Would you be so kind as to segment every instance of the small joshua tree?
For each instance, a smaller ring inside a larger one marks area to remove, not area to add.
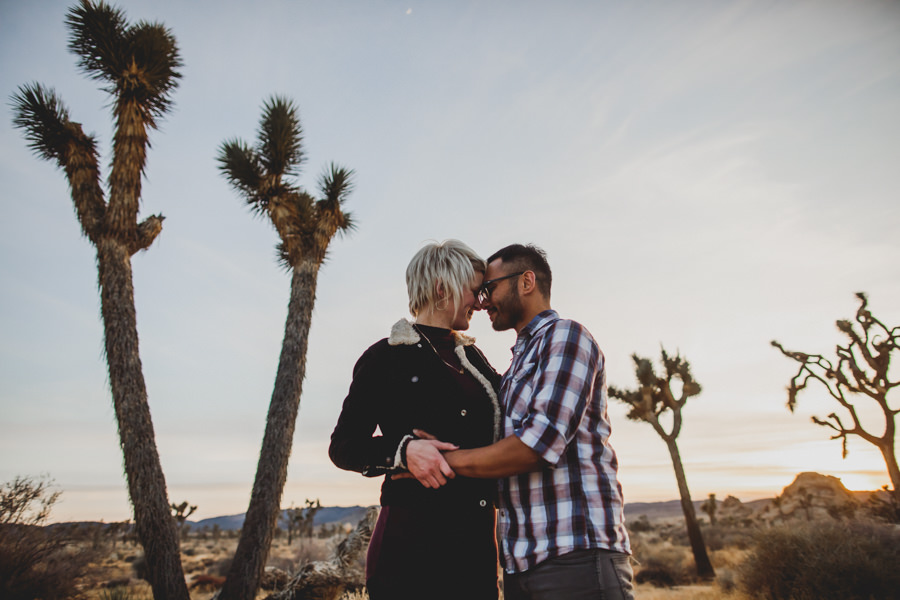
[[[711,493],[708,498],[706,502],[701,506],[701,510],[709,516],[710,520],[710,525],[714,527],[716,524],[716,518],[717,504],[715,494]]]
[[[172,503],[171,506],[173,516],[178,526],[179,535],[183,535],[185,531],[187,518],[196,511],[198,507],[195,505],[190,505],[186,500],[179,505]]]
[[[889,380],[889,368],[892,355],[900,346],[900,327],[890,328],[874,317],[867,307],[867,296],[863,293],[856,293],[860,303],[854,322],[846,320],[837,321],[837,327],[849,340],[846,345],[836,347],[837,360],[833,361],[821,355],[787,350],[777,341],[770,342],[786,356],[798,362],[800,367],[788,386],[788,408],[793,412],[796,406],[798,393],[807,387],[810,380],[817,381],[825,387],[831,397],[841,405],[851,419],[849,423],[832,411],[825,420],[812,416],[812,422],[831,429],[835,432],[831,439],[842,439],[844,458],[848,453],[847,440],[850,435],[855,435],[872,444],[880,450],[885,461],[895,497],[900,501],[900,474],[895,447],[896,417],[900,409],[891,407],[887,395],[900,384],[900,379],[893,381]],[[881,435],[873,434],[864,428],[858,416],[856,403],[863,399],[873,400],[881,410],[884,418],[884,429]]]
[[[303,508],[296,508],[292,505],[289,509],[286,509],[282,518],[287,528],[288,540],[288,545],[291,545],[293,540],[294,534],[297,531],[299,523],[303,520]]]
[[[609,395],[631,406],[627,419],[648,422],[664,441],[671,457],[681,498],[681,503],[698,575],[701,579],[713,579],[715,574],[706,549],[688,487],[685,473],[676,441],[682,426],[682,410],[688,398],[699,394],[702,387],[693,379],[688,361],[677,355],[671,358],[663,348],[660,354],[665,371],[664,377],[657,375],[650,360],[634,354],[635,370],[639,386],[636,390],[625,390],[609,386]],[[660,416],[668,410],[672,415],[672,431],[666,431],[660,421]],[[676,397],[672,384],[681,381],[681,393]]]

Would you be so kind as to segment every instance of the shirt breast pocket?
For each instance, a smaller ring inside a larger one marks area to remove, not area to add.
[[[529,362],[521,365],[511,377],[509,383],[510,388],[508,397],[510,400],[507,413],[515,429],[519,428],[526,417],[530,404],[531,394],[533,387],[533,380],[537,370],[537,364],[533,362]]]

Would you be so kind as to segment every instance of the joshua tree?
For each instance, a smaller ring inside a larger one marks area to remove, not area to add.
[[[709,517],[711,526],[715,527],[717,522],[716,516],[717,508],[717,504],[715,494],[711,493],[706,501],[701,506],[701,510],[706,513]]]
[[[224,142],[220,148],[218,159],[221,171],[254,212],[270,219],[281,240],[277,250],[282,264],[292,271],[291,293],[282,348],[254,485],[238,548],[220,598],[232,600],[248,600],[253,598],[261,578],[278,518],[306,365],[306,353],[319,269],[326,257],[328,247],[335,234],[352,230],[350,215],[341,208],[351,188],[351,171],[332,165],[319,180],[321,199],[316,199],[287,178],[298,175],[303,158],[301,126],[297,107],[290,101],[276,96],[265,102],[256,146],[251,148],[237,138]]]
[[[303,519],[303,508],[295,508],[292,503],[292,506],[284,511],[282,518],[287,528],[288,542],[289,547],[292,544],[294,533],[298,528]]]
[[[314,501],[307,499],[306,502],[306,507],[303,511],[301,521],[299,522],[298,533],[299,537],[313,537],[314,531],[314,521],[316,513],[322,508],[318,498]]]
[[[187,526],[186,523],[189,516],[195,512],[198,507],[195,505],[190,505],[186,500],[179,505],[172,503],[170,507],[172,511],[172,515],[176,522],[178,527],[179,536],[184,534]]]
[[[633,354],[636,376],[640,387],[634,390],[623,390],[611,386],[608,394],[632,406],[627,416],[631,420],[648,422],[665,442],[671,457],[680,494],[682,508],[698,574],[702,579],[713,579],[715,574],[708,556],[688,487],[685,473],[676,441],[682,426],[682,410],[688,398],[699,394],[702,387],[692,378],[689,362],[678,355],[671,357],[662,348],[661,357],[665,372],[664,376],[657,376],[650,360]],[[672,415],[672,430],[667,432],[660,422],[660,415],[669,410]],[[672,388],[673,379],[681,382],[681,393],[677,398]]]
[[[155,598],[185,599],[189,598],[180,561],[175,525],[170,514],[165,481],[156,446],[140,358],[133,289],[131,255],[148,248],[162,229],[163,216],[155,214],[138,223],[142,179],[148,145],[148,133],[171,106],[170,95],[177,85],[181,63],[174,36],[160,24],[141,22],[129,26],[124,13],[103,3],[85,0],[68,11],[69,49],[79,57],[79,67],[92,78],[105,83],[115,120],[111,171],[108,180],[108,201],[100,177],[99,158],[95,138],[84,133],[81,124],[70,119],[68,110],[53,90],[36,83],[22,86],[13,97],[15,127],[23,129],[30,146],[38,156],[55,162],[65,172],[82,232],[96,248],[101,307],[110,384],[137,533],[145,551],[149,579]]]
[[[770,342],[786,356],[800,363],[799,371],[791,380],[788,390],[788,408],[793,412],[796,406],[798,392],[804,389],[811,379],[820,382],[849,415],[852,423],[847,424],[835,413],[828,414],[828,421],[813,416],[812,421],[818,425],[830,428],[835,432],[831,439],[842,439],[844,459],[848,454],[847,436],[855,435],[874,445],[880,450],[885,461],[896,499],[900,502],[900,472],[895,447],[896,416],[900,411],[900,407],[891,408],[887,395],[900,384],[900,380],[889,381],[889,367],[892,354],[900,347],[900,327],[889,328],[873,316],[867,308],[867,296],[863,293],[856,293],[861,304],[854,318],[858,328],[848,320],[836,321],[837,328],[850,339],[845,346],[838,345],[836,349],[837,361],[833,362],[822,355],[787,350],[777,341]],[[881,410],[885,421],[883,434],[879,436],[865,430],[858,416],[855,402],[863,397],[874,400]]]

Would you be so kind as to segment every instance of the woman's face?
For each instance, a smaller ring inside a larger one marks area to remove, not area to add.
[[[469,328],[471,318],[477,308],[477,293],[483,280],[483,273],[476,271],[475,276],[464,289],[460,305],[456,309],[451,328],[455,330],[465,330]]]

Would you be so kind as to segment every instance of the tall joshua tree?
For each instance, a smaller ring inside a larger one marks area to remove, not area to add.
[[[335,234],[349,231],[353,227],[350,215],[341,208],[351,189],[351,171],[332,165],[319,180],[321,198],[315,199],[291,180],[298,174],[303,161],[302,134],[298,110],[289,99],[275,96],[265,102],[256,146],[252,147],[237,139],[224,141],[217,156],[221,171],[254,212],[270,219],[280,238],[278,250],[281,263],[292,272],[291,291],[282,349],[251,498],[235,557],[219,598],[233,600],[251,600],[257,591],[277,523],[305,372],[307,345],[315,298],[318,272],[326,256],[328,247]]]
[[[855,317],[855,324],[847,320],[836,321],[837,328],[849,339],[845,346],[838,345],[835,350],[837,357],[836,363],[821,355],[787,350],[777,341],[770,342],[785,355],[799,363],[799,369],[788,387],[788,408],[794,412],[798,393],[806,387],[810,380],[817,381],[825,387],[832,398],[849,414],[850,422],[846,423],[835,413],[828,414],[828,420],[812,417],[813,423],[834,430],[833,439],[842,439],[843,455],[846,459],[848,436],[855,435],[877,447],[883,456],[893,488],[894,497],[900,502],[900,471],[895,448],[896,420],[900,407],[892,408],[887,395],[900,384],[900,379],[893,381],[888,378],[891,356],[900,349],[900,327],[890,328],[874,317],[867,307],[868,303],[865,293],[856,293],[860,305]],[[884,430],[880,436],[865,430],[858,415],[856,405],[862,399],[874,401],[881,410],[884,418]]]
[[[122,12],[107,5],[84,0],[68,11],[69,49],[79,57],[78,66],[93,79],[106,83],[115,122],[113,153],[107,200],[101,180],[95,138],[84,133],[80,124],[70,119],[68,110],[53,90],[36,83],[21,86],[12,99],[15,113],[14,125],[23,130],[31,148],[42,158],[56,162],[68,179],[72,198],[83,233],[96,248],[101,307],[110,384],[137,533],[145,551],[149,577],[155,598],[185,599],[189,597],[181,566],[175,524],[171,516],[164,477],[157,450],[139,353],[130,256],[149,247],[162,229],[163,216],[155,214],[138,223],[142,178],[148,145],[148,132],[171,107],[170,94],[177,85],[181,63],[174,36],[160,24],[140,22],[130,26]]]
[[[610,386],[609,395],[622,401],[632,407],[627,416],[631,420],[648,422],[664,441],[669,451],[674,468],[689,539],[694,557],[698,576],[704,579],[713,579],[715,574],[709,559],[687,483],[685,473],[676,440],[680,433],[683,419],[682,410],[688,398],[699,394],[702,387],[693,379],[688,361],[677,355],[671,358],[663,348],[660,356],[665,370],[664,376],[657,375],[650,360],[633,354],[636,376],[639,386],[634,390],[623,390]],[[659,419],[667,410],[672,414],[672,429],[667,432]],[[681,391],[677,398],[672,388],[674,380],[681,383]]]

